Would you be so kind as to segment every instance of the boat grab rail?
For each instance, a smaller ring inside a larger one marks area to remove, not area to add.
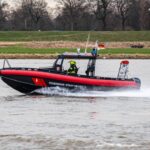
[[[10,69],[11,67],[11,66],[8,60],[9,59],[4,59],[3,66],[3,70],[5,68],[6,64],[7,64]]]

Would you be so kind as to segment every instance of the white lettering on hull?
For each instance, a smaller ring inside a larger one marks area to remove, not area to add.
[[[67,83],[61,83],[53,82],[49,82],[49,85],[58,86],[68,87],[73,88],[83,88],[85,86],[75,85]]]

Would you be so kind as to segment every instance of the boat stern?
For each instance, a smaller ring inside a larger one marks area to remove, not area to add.
[[[140,89],[141,87],[141,80],[138,78],[132,78],[136,84],[137,89]]]

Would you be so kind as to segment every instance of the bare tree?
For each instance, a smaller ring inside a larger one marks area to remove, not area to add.
[[[13,28],[19,30],[47,30],[52,28],[52,23],[51,18],[47,10],[47,2],[46,4],[45,0],[22,0],[19,7],[18,6],[17,10],[14,10],[12,14],[12,20]]]
[[[126,22],[127,26],[131,27],[131,29],[138,30],[140,30],[140,5],[139,0],[131,0],[131,3],[129,7],[128,17]]]
[[[141,29],[150,29],[150,0],[140,0],[140,21]]]
[[[78,22],[82,16],[84,11],[85,10],[87,6],[86,4],[86,0],[57,0],[58,9],[61,13],[61,15],[60,14],[59,12],[59,19],[60,17],[60,16],[62,16],[64,20],[63,19],[63,23],[64,21],[70,25],[70,29],[73,31],[78,24]]]
[[[4,25],[4,24],[6,21],[8,14],[6,10],[6,9],[8,6],[8,4],[4,1],[0,0],[0,25],[1,29]]]
[[[19,5],[12,10],[8,5],[5,0],[0,0],[0,29],[2,30],[6,29],[9,30],[13,29],[14,30],[50,30],[54,29],[61,30],[84,30],[99,29],[103,28],[103,30],[116,30],[122,28],[122,30],[126,30],[126,26],[132,29],[136,30],[145,29],[150,30],[150,0],[57,0],[57,6],[55,9],[57,13],[56,17],[52,20],[50,15],[51,13],[51,9],[48,13],[48,9],[47,5],[46,0],[13,0]]]
[[[129,10],[131,2],[131,0],[116,0],[116,5],[118,12],[119,16],[121,17],[122,23],[122,30],[125,30],[125,24],[127,19],[129,15]]]
[[[92,2],[96,3],[96,10],[94,10],[94,13],[96,17],[99,21],[102,21],[103,25],[103,30],[106,30],[107,24],[106,20],[108,15],[110,12],[109,8],[112,1],[113,0],[95,0]]]
[[[31,17],[32,20],[36,27],[37,30],[38,28],[38,24],[41,18],[46,15],[48,14],[47,9],[46,11],[47,3],[44,1],[46,0],[23,0],[22,3],[22,10],[23,10],[25,15]],[[27,21],[26,19],[25,21]]]

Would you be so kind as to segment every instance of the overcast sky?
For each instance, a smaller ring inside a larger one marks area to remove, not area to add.
[[[45,0],[48,2],[49,6],[55,7],[56,1],[54,0]]]
[[[48,3],[49,7],[55,7],[56,1],[57,0],[44,0]],[[21,1],[19,0],[2,0],[8,2],[11,6],[15,6],[16,5],[15,1]]]

